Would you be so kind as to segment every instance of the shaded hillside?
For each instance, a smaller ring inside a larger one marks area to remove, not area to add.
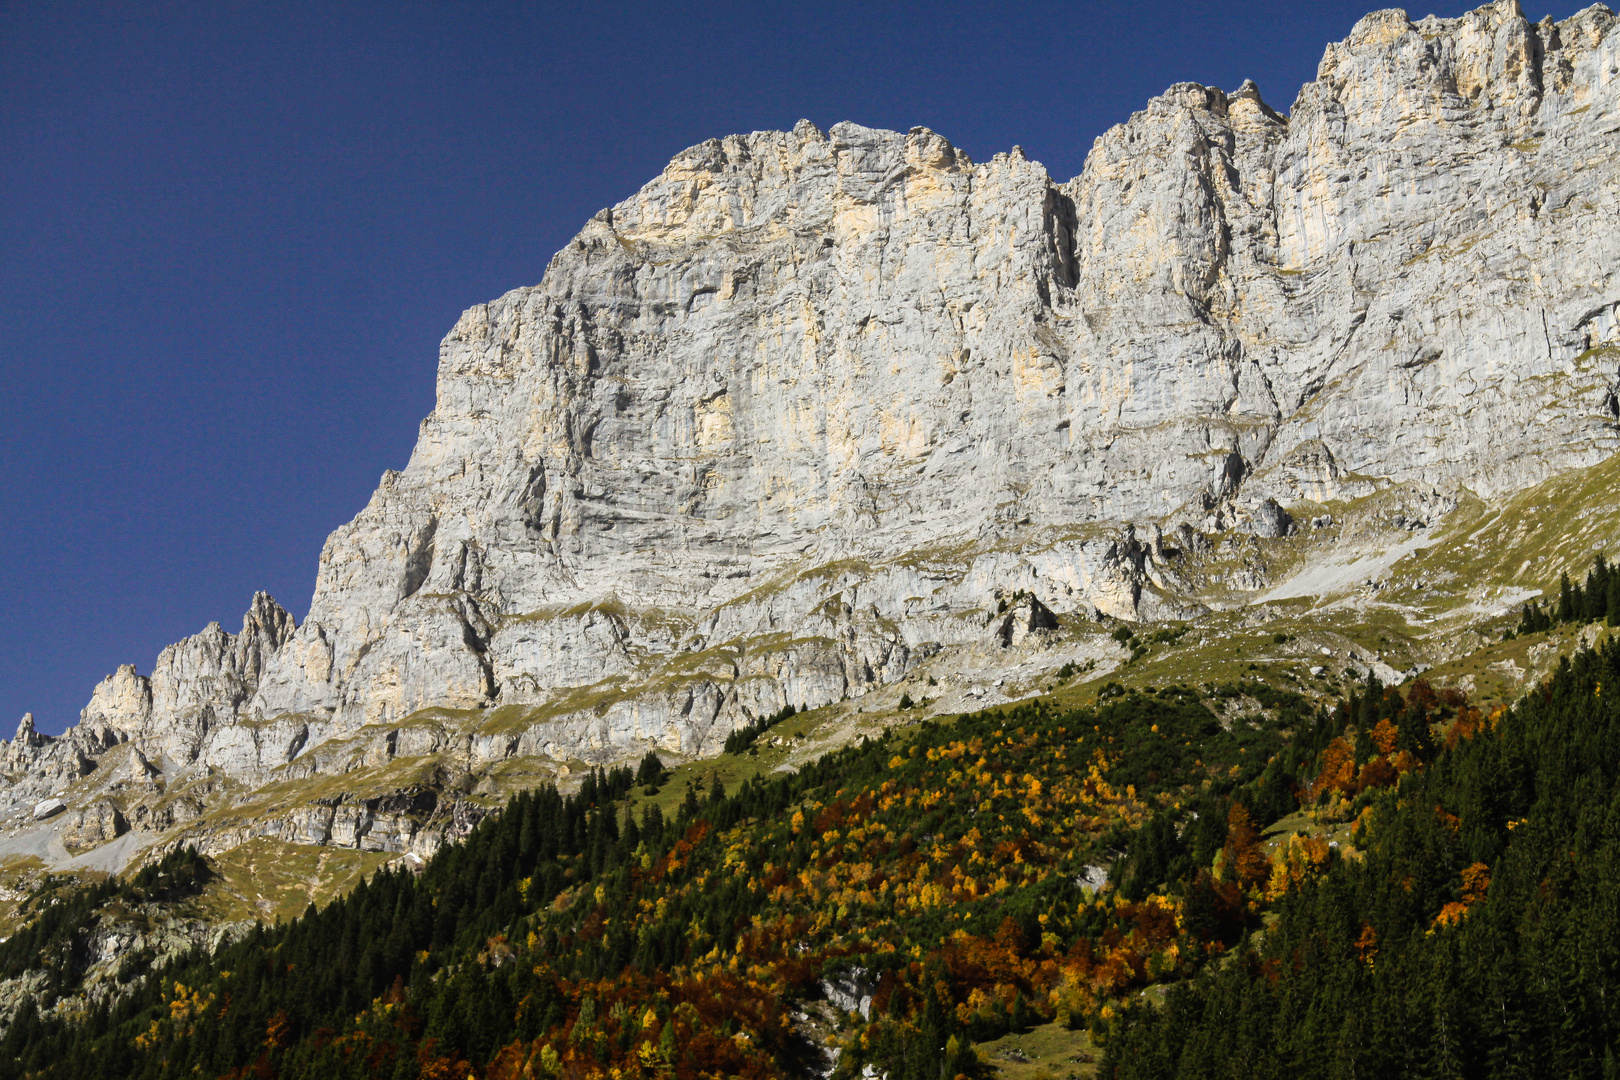
[[[1464,731],[1433,769],[1406,777],[1396,792],[1367,808],[1356,828],[1362,855],[1293,890],[1278,905],[1276,922],[1229,961],[1170,993],[1161,1008],[1130,1004],[1109,1030],[1103,1075],[1121,1078],[1188,1076],[1615,1076],[1620,1021],[1620,819],[1620,647],[1612,640],[1599,651],[1580,654],[1519,703]]]

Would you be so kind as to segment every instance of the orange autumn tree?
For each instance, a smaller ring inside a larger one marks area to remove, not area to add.
[[[1228,834],[1223,850],[1223,877],[1237,882],[1245,887],[1259,887],[1267,881],[1271,872],[1271,862],[1261,847],[1259,830],[1255,827],[1248,808],[1239,802],[1234,802],[1228,814]]]
[[[1456,747],[1459,742],[1474,738],[1485,725],[1487,719],[1479,710],[1469,706],[1463,706],[1459,710],[1455,721],[1446,733],[1445,744],[1448,749]]]
[[[1358,959],[1370,968],[1374,965],[1379,949],[1379,937],[1375,929],[1368,923],[1363,925],[1361,931],[1353,945]]]
[[[1370,736],[1380,755],[1390,755],[1396,751],[1399,740],[1399,729],[1390,719],[1385,718],[1378,721],[1372,730]]]
[[[1453,926],[1462,921],[1473,907],[1484,901],[1489,889],[1491,878],[1489,865],[1477,861],[1462,871],[1461,901],[1446,903],[1436,917],[1430,932],[1435,928]]]
[[[1333,740],[1323,752],[1321,769],[1311,787],[1312,794],[1335,791],[1347,794],[1354,794],[1356,775],[1354,746],[1350,740],[1341,736]]]

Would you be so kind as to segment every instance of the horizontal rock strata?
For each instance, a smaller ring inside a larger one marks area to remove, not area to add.
[[[0,753],[17,802],[48,796],[117,761],[125,791],[104,808],[74,807],[74,834],[87,839],[138,827],[129,792],[215,772],[250,786],[442,755],[469,769],[523,755],[608,760],[655,746],[686,755],[715,752],[734,727],[788,704],[821,705],[897,679],[941,647],[1018,642],[1063,618],[1188,616],[1198,601],[1175,590],[1174,555],[1228,529],[1280,537],[1313,520],[1312,505],[1404,483],[1434,494],[1510,492],[1614,452],[1620,403],[1620,163],[1620,36],[1606,7],[1534,24],[1507,1],[1449,20],[1377,12],[1332,47],[1285,117],[1247,83],[1233,92],[1180,83],[1097,140],[1079,177],[1059,183],[1017,149],[979,164],[926,128],[903,134],[844,124],[733,136],[687,149],[637,194],[592,218],[534,285],[468,310],[441,344],[436,402],[405,470],[386,473],[366,508],[327,540],[303,625],[261,594],[234,636],[215,626],[164,651],[149,678],[125,666],[97,687],[76,728],[52,741],[25,724]],[[408,849],[416,841],[393,812],[353,801],[288,818],[288,838]]]

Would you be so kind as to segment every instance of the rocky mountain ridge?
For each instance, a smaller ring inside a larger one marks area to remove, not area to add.
[[[207,818],[209,843],[224,848],[254,835],[424,853],[465,828],[514,762],[552,771],[659,751],[677,758],[714,754],[733,728],[784,707],[855,699],[924,670],[973,669],[980,685],[1023,663],[1120,663],[1117,645],[1080,636],[1053,652],[1054,626],[1196,618],[1266,597],[1277,583],[1240,564],[1218,583],[1187,573],[1188,558],[1310,532],[1334,508],[1399,490],[1406,524],[1429,530],[1466,496],[1500,497],[1606,459],[1620,443],[1619,230],[1620,34],[1607,7],[1533,24],[1508,0],[1450,20],[1376,12],[1329,50],[1285,118],[1248,83],[1234,92],[1180,83],[1097,140],[1080,176],[1060,184],[1017,149],[979,164],[926,128],[903,134],[844,124],[733,136],[688,149],[632,198],[599,213],[549,265],[541,283],[468,310],[440,346],[437,402],[405,470],[385,473],[368,506],[327,540],[304,624],[259,594],[236,635],[216,625],[163,651],[149,678],[126,665],[97,687],[76,728],[51,740],[25,720],[3,750],[10,853],[108,867]],[[229,814],[252,793],[301,785],[272,812]]]

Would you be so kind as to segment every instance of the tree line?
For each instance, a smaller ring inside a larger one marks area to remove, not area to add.
[[[1550,600],[1545,607],[1538,601],[1530,601],[1523,606],[1516,634],[1522,635],[1549,630],[1558,625],[1601,621],[1612,627],[1620,624],[1620,567],[1611,567],[1600,552],[1595,558],[1584,584],[1572,582],[1567,573],[1561,574],[1556,601]]]

